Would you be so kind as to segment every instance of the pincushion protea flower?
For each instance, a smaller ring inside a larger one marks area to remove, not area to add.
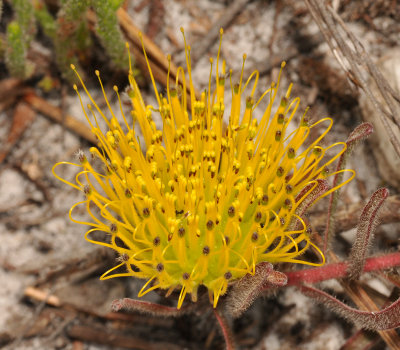
[[[104,163],[104,172],[97,171],[83,153],[79,153],[80,164],[75,164],[82,169],[76,177],[76,183],[68,182],[53,171],[59,164],[74,164],[61,161],[52,172],[62,181],[85,193],[86,199],[75,204],[70,211],[70,217],[75,222],[93,226],[84,237],[90,242],[111,248],[120,254],[119,264],[102,275],[102,279],[125,276],[132,276],[147,280],[139,293],[139,297],[154,289],[167,289],[167,296],[175,289],[180,289],[178,310],[189,292],[196,302],[198,286],[205,285],[208,289],[211,302],[215,308],[220,296],[225,294],[229,284],[255,272],[255,267],[262,262],[278,263],[285,262],[320,265],[325,261],[323,254],[311,240],[307,227],[298,212],[317,185],[319,180],[329,176],[328,167],[345,151],[346,145],[343,141],[326,147],[320,144],[332,126],[332,120],[327,117],[311,125],[304,114],[299,124],[295,125],[293,118],[299,104],[299,98],[290,101],[291,86],[278,102],[279,79],[256,100],[255,92],[258,81],[258,72],[254,72],[247,81],[243,82],[243,67],[238,82],[233,82],[231,70],[226,82],[226,63],[220,60],[220,44],[216,63],[215,82],[216,88],[212,91],[212,59],[208,89],[197,99],[193,83],[190,59],[190,48],[185,42],[187,78],[182,67],[178,71],[180,76],[172,87],[169,78],[165,97],[158,92],[149,65],[149,70],[158,104],[157,108],[145,104],[130,67],[128,94],[132,104],[131,118],[126,118],[119,98],[124,123],[120,124],[107,99],[98,71],[96,71],[112,119],[107,118],[101,108],[96,104],[77,73],[83,87],[94,107],[88,106],[89,113],[82,107],[93,132],[98,137],[98,145],[89,151]],[[85,204],[93,223],[76,221],[71,215],[75,206]],[[312,246],[321,257],[321,263],[308,262],[299,257]],[[314,141],[308,141],[311,129],[326,123],[326,129]],[[260,121],[252,115],[263,99],[269,99]],[[96,231],[108,232],[108,241],[93,240],[90,235]],[[232,97],[231,106],[225,106],[224,98],[226,85]],[[107,123],[108,131],[102,131],[97,121],[98,115]],[[333,147],[340,148],[332,158],[326,157],[326,152]],[[135,123],[139,124],[145,148],[135,130]],[[162,130],[157,129],[153,118],[162,118]],[[100,215],[92,213],[92,207],[97,207]],[[338,186],[327,191],[324,195],[336,190]],[[253,79],[254,83],[252,90],[248,86]],[[247,95],[244,106],[241,99]],[[125,266],[125,272],[118,271]]]

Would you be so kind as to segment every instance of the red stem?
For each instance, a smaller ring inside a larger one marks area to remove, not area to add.
[[[297,285],[305,283],[316,283],[335,278],[343,278],[347,276],[348,262],[341,262],[339,263],[334,263],[326,265],[322,267],[306,269],[297,271],[285,272],[288,278],[287,286],[293,285]],[[392,268],[400,265],[400,251],[382,256],[368,258],[366,260],[363,272],[368,272]]]
[[[215,309],[213,309],[214,313],[215,316],[220,326],[225,342],[226,346],[226,350],[234,350],[235,348],[234,342],[233,340],[233,336],[229,327],[224,317]]]

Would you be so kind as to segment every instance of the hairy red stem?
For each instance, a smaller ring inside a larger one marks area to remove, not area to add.
[[[381,188],[374,193],[364,208],[359,220],[355,242],[353,244],[349,258],[349,265],[348,274],[351,279],[359,279],[362,273],[365,260],[372,242],[379,217],[379,212],[388,196],[390,192],[385,188]]]
[[[336,170],[337,172],[344,169],[348,158],[350,154],[359,142],[367,137],[373,132],[373,128],[372,124],[368,123],[363,123],[356,127],[350,134],[346,142],[347,148],[345,152],[340,156]],[[325,254],[328,248],[329,240],[333,234],[334,228],[334,217],[337,207],[338,198],[339,198],[340,189],[339,189],[331,193],[329,202],[327,220],[325,232],[324,236],[323,253]],[[337,173],[334,177],[333,183],[332,187],[336,187],[343,179],[343,173]]]
[[[225,319],[218,310],[214,309],[213,310],[214,314],[217,320],[222,332],[225,341],[226,349],[227,350],[235,350],[235,346],[232,333]]]
[[[297,271],[285,272],[288,278],[287,286],[293,285],[297,285],[305,283],[316,283],[335,278],[343,278],[347,276],[347,271],[349,264],[346,262],[336,263],[328,264],[322,267],[306,269]],[[397,252],[381,256],[368,258],[365,263],[363,272],[367,272],[376,271],[384,269],[388,269],[393,267],[400,266],[400,252]]]
[[[121,310],[134,310],[145,314],[154,315],[152,316],[172,317],[181,316],[191,311],[190,304],[187,306],[180,309],[150,302],[146,301],[138,300],[127,298],[119,299],[113,301],[111,305],[113,311],[117,312]]]

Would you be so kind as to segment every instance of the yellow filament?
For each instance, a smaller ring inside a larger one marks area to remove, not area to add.
[[[123,121],[120,125],[108,101],[99,72],[96,72],[106,105],[112,117],[108,119],[90,95],[76,69],[72,66],[91,102],[86,108],[78,92],[81,106],[98,144],[89,151],[103,167],[92,165],[90,160],[79,154],[81,164],[61,162],[52,167],[52,171],[55,177],[87,197],[70,207],[69,216],[73,222],[90,227],[83,236],[88,242],[112,249],[125,257],[113,267],[102,275],[101,279],[132,276],[146,280],[139,293],[139,298],[154,289],[167,289],[167,295],[180,288],[177,307],[181,308],[188,293],[196,302],[198,288],[202,285],[208,288],[210,301],[215,308],[221,297],[227,292],[229,284],[255,272],[258,264],[262,262],[278,263],[283,262],[320,266],[325,262],[324,254],[310,239],[305,222],[299,215],[299,211],[337,190],[354,178],[356,172],[346,169],[326,174],[325,167],[334,165],[346,150],[346,144],[342,142],[321,146],[334,121],[327,117],[308,126],[304,113],[300,123],[296,125],[294,116],[300,104],[299,98],[290,98],[292,83],[282,95],[279,91],[284,61],[281,66],[277,80],[255,99],[259,83],[259,72],[255,71],[244,81],[245,54],[238,84],[232,83],[232,71],[229,69],[229,83],[232,95],[232,106],[226,106],[224,101],[226,72],[226,63],[222,56],[222,29],[214,71],[211,57],[208,87],[197,100],[192,78],[191,49],[182,30],[185,46],[186,71],[180,66],[171,82],[171,57],[168,55],[167,91],[165,97],[159,94],[145,48],[143,36],[139,35],[158,106],[146,105],[134,77],[128,45],[131,112],[133,123],[126,117],[118,88],[114,87]],[[316,198],[312,198],[321,180],[339,175],[348,171],[351,176]],[[58,166],[64,164],[79,167],[75,180],[69,181],[60,176]],[[309,263],[303,253],[312,248],[321,257],[318,263]],[[84,207],[90,219],[79,221],[75,209],[80,205]],[[266,98],[261,120],[256,120],[253,113]],[[98,112],[105,121],[108,130],[101,130],[97,118]],[[241,100],[246,89],[249,99],[241,112]],[[92,234],[97,231],[104,231],[107,235],[103,241]],[[318,127],[318,136],[312,140],[310,130]],[[158,129],[155,122],[159,118],[163,122],[162,128]],[[228,125],[224,125],[223,116],[229,117]],[[143,138],[137,136],[138,127]]]

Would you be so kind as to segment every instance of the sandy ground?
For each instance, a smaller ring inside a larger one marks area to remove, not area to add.
[[[0,170],[0,346],[9,349],[120,349],[116,346],[73,341],[67,327],[85,324],[93,324],[120,332],[132,332],[137,339],[169,343],[184,349],[222,349],[222,338],[209,314],[172,320],[138,316],[130,320],[129,326],[96,317],[108,314],[111,300],[127,296],[135,298],[142,282],[121,279],[101,282],[97,279],[115,257],[86,242],[83,237],[84,228],[71,222],[67,213],[80,195],[54,178],[50,170],[57,161],[73,161],[78,148],[88,152],[89,143],[38,113],[35,119],[2,163]],[[261,75],[257,94],[261,95],[279,71],[279,61],[288,60],[282,80],[283,87],[294,82],[293,95],[302,98],[300,111],[310,104],[313,118],[331,116],[335,122],[327,142],[342,141],[363,119],[362,112],[364,101],[348,81],[302,2],[287,0],[278,1],[250,1],[225,29],[221,54],[235,73],[241,69],[243,52],[247,54],[246,73],[264,66],[273,67]],[[234,322],[233,327],[240,349],[283,349],[338,350],[357,329],[292,288],[288,288],[267,299],[259,299],[242,318]],[[184,26],[188,42],[195,47],[230,6],[231,1],[182,1],[131,1],[127,8],[137,26],[146,33],[153,32],[153,40],[166,54],[171,53],[176,64],[183,63],[183,42],[179,27]],[[359,1],[358,6],[342,0],[338,10],[350,28],[360,39],[373,60],[377,61],[391,49],[399,46],[398,20],[383,6],[377,10],[366,1]],[[358,147],[348,166],[357,170],[357,179],[343,189],[341,208],[363,202],[379,187],[388,185],[392,196],[399,191],[385,180],[372,151],[374,144],[367,142]],[[199,91],[207,86],[209,73],[209,55],[215,55],[218,47],[217,42],[193,66],[193,79]],[[374,251],[393,249],[399,237],[399,224],[393,223],[380,227]],[[36,286],[70,306],[59,312],[57,306],[46,306],[33,298],[24,297],[26,288]],[[78,98],[71,88],[67,88],[63,101],[64,112],[84,121]],[[11,124],[13,106],[0,112],[0,141],[5,143]],[[339,256],[345,257],[354,235],[354,229],[342,234],[335,248]],[[393,288],[371,277],[373,287],[385,295],[393,292]],[[59,90],[43,96],[51,103],[60,106],[61,94]],[[96,100],[101,101],[101,94],[93,79],[88,82]],[[156,104],[150,88],[144,90],[146,102]],[[337,294],[342,293],[341,285],[333,283],[325,285]],[[71,178],[76,171],[66,166],[62,171],[63,176]],[[327,200],[314,207],[315,213],[326,210]],[[159,301],[160,297],[156,293],[146,296],[147,300]],[[385,349],[384,343],[378,339],[374,349]],[[150,20],[155,11],[161,16],[158,22]],[[85,218],[86,212],[77,210],[77,214]],[[373,340],[377,335],[367,335]]]

